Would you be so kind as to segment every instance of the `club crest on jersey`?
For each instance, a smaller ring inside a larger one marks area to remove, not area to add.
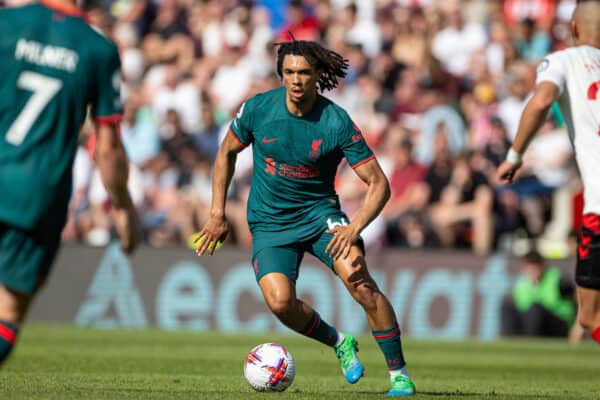
[[[269,157],[265,159],[265,172],[266,172],[274,176],[276,175],[276,170],[277,166],[275,161],[273,158]]]
[[[311,148],[310,157],[313,158],[317,158],[319,154],[321,143],[322,145],[323,139],[314,139],[311,144]]]
[[[359,141],[364,139],[363,135],[360,133],[356,135],[352,135],[352,142],[355,143]]]
[[[353,122],[353,127],[356,133],[358,134],[352,135],[352,142],[355,143],[359,141],[364,139],[364,138],[360,129],[356,124],[356,123]]]

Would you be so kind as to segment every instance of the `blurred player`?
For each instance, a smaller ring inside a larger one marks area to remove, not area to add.
[[[367,269],[360,232],[378,215],[390,195],[388,182],[372,152],[366,144],[361,133],[344,110],[317,92],[336,88],[339,79],[346,75],[347,62],[338,54],[322,47],[316,42],[294,41],[278,44],[277,70],[285,86],[254,96],[242,105],[218,153],[214,166],[213,193],[210,217],[200,233],[207,236],[198,242],[197,254],[213,254],[216,241],[223,240],[228,232],[225,210],[226,194],[234,169],[237,154],[252,143],[254,168],[247,213],[248,222],[253,235],[252,263],[258,284],[271,311],[289,328],[334,348],[347,381],[354,384],[362,377],[364,368],[356,354],[358,350],[356,339],[348,334],[343,334],[320,318],[319,314],[295,295],[299,266],[305,252],[313,254],[338,275],[354,299],[364,308],[374,337],[384,354],[391,377],[390,395],[409,395],[415,393],[415,388],[407,372],[401,346],[400,331],[391,304],[378,288]],[[368,187],[365,202],[351,223],[341,210],[338,197],[334,189],[334,180],[338,165],[344,157]]]
[[[517,135],[505,161],[498,167],[497,176],[502,183],[511,183],[521,164],[521,156],[543,122],[552,103],[557,99],[565,117],[570,137],[575,149],[576,159],[581,175],[584,187],[584,213],[582,226],[578,239],[579,244],[577,254],[576,278],[578,303],[578,320],[583,327],[590,331],[595,341],[600,343],[600,181],[598,177],[600,169],[600,1],[588,1],[577,4],[571,24],[576,46],[549,55],[538,65],[537,86],[533,96],[528,102],[522,115]]]
[[[127,160],[115,126],[120,119],[119,84],[120,64],[116,46],[88,25],[81,10],[68,0],[56,0],[50,2],[0,10],[0,137],[0,363],[5,360],[13,347],[31,301],[47,277],[60,243],[60,235],[65,222],[71,189],[72,165],[77,146],[78,134],[89,104],[97,126],[97,162],[112,202],[115,222],[124,250],[131,253],[137,243],[137,219],[127,187]]]

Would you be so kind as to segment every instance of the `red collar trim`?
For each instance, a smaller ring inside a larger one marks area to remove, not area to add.
[[[75,6],[71,6],[63,3],[59,3],[51,0],[41,0],[40,3],[44,6],[50,9],[65,15],[84,18],[83,19],[89,23],[89,18],[85,12],[80,8]]]

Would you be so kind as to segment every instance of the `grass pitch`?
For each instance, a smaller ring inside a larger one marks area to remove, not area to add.
[[[371,336],[360,337],[361,356],[366,368],[366,376],[356,386],[345,383],[333,352],[321,345],[298,335],[225,335],[217,333],[188,333],[151,330],[119,331],[76,328],[67,326],[29,325],[23,331],[18,348],[9,361],[0,371],[0,399],[235,399],[383,399],[388,388],[388,377],[382,356]],[[590,342],[573,347],[562,341],[536,340],[501,341],[492,343],[419,341],[407,339],[404,343],[405,352],[418,392],[417,399],[491,399],[600,399],[600,347]],[[256,393],[248,386],[243,377],[243,361],[248,351],[257,344],[270,341],[280,342],[289,348],[298,364],[294,384],[284,393]]]

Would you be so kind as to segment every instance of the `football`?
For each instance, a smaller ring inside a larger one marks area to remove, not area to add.
[[[273,343],[265,343],[257,346],[252,349],[247,356],[244,365],[244,376],[252,388],[258,391],[284,391],[291,385],[295,376],[295,362],[292,355],[284,346]]]

